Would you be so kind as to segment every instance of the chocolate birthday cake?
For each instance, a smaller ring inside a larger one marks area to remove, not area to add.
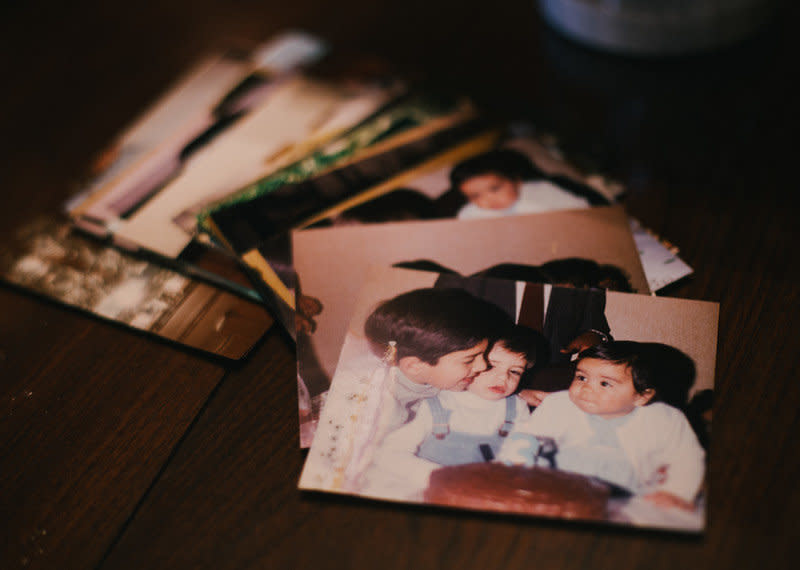
[[[425,501],[435,504],[467,508],[573,519],[605,519],[607,503],[610,491],[607,485],[582,475],[540,467],[510,466],[499,463],[473,463],[464,465],[442,467],[431,474],[429,485],[425,493]]]

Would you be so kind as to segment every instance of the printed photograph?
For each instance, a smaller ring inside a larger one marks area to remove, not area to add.
[[[292,230],[418,220],[492,218],[612,205],[623,195],[623,187],[598,175],[585,174],[565,159],[557,146],[544,135],[535,134],[529,124],[514,124],[489,128],[479,119],[441,129],[433,135],[374,154],[345,165],[327,169],[310,179],[290,173],[289,179],[266,180],[258,184],[259,190],[238,203],[218,208],[207,217],[208,232],[236,252],[262,282],[262,295],[288,308],[275,312],[290,314],[294,307],[295,283],[288,235]],[[405,116],[403,126],[429,114],[430,100],[424,106],[415,102],[411,108],[415,115]],[[314,164],[315,156],[300,162],[304,169]],[[292,322],[286,324],[289,334],[294,334]],[[375,120],[379,126],[387,123],[379,116]]]
[[[103,319],[153,334],[168,340],[231,359],[243,358],[272,326],[273,320],[260,304],[204,283],[180,273],[116,249],[76,231],[66,221],[44,218],[19,229],[15,241],[0,248],[0,280]]]
[[[190,156],[268,98],[289,75],[325,58],[329,48],[321,39],[302,32],[283,32],[257,46],[232,45],[199,61],[183,74],[130,124],[120,132],[93,164],[91,181],[66,207],[76,222],[103,235],[113,231],[112,225],[121,218],[129,217],[152,195],[160,190],[176,175]]]
[[[437,220],[312,229],[292,233],[293,262],[298,282],[295,323],[300,390],[314,402],[311,416],[301,412],[301,447],[307,447],[313,434],[313,426],[331,380],[357,297],[370,266],[398,266],[449,273],[454,278],[473,275],[556,284],[568,284],[575,287],[650,293],[624,209],[619,205],[522,216],[468,220]]]
[[[519,135],[510,125],[499,139],[484,141],[478,144],[465,145],[461,151],[453,153],[447,161],[431,162],[389,181],[382,187],[383,193],[399,192],[410,197],[409,204],[415,200],[421,205],[424,199],[428,205],[427,209],[419,207],[419,217],[436,217],[466,219],[505,216],[612,204],[622,195],[622,187],[596,176],[586,176],[563,158],[559,150],[545,143],[546,139],[529,134]],[[371,222],[368,212],[383,209],[389,217],[390,206],[379,207],[379,202],[371,204],[368,209],[347,208],[350,204],[344,203],[331,212],[329,223]]]
[[[303,158],[315,149],[353,128],[404,93],[406,88],[401,80],[390,81],[383,73],[364,74],[362,83],[349,75],[338,82],[320,79],[318,75],[308,71],[287,72],[277,75],[260,72],[252,62],[246,76],[235,75],[238,81],[226,75],[228,82],[199,83],[194,113],[189,113],[185,125],[173,124],[178,129],[144,156],[147,167],[124,171],[71,210],[72,215],[90,223],[94,222],[121,239],[169,258],[175,258],[194,238],[194,231],[188,232],[184,212],[200,204],[222,199],[249,184]],[[184,144],[177,147],[176,136]]]
[[[707,493],[706,477],[712,406],[719,306],[714,303],[487,278],[454,278],[447,274],[378,267],[371,269],[356,303],[330,391],[300,479],[300,489],[346,494],[389,501],[698,533],[704,530]]]
[[[213,232],[251,268],[259,291],[290,335],[295,337],[294,313],[298,290],[289,232],[299,230],[414,221],[455,219],[462,221],[516,217],[526,215],[605,207],[616,203],[625,194],[622,186],[600,175],[584,173],[567,161],[553,141],[526,124],[512,124],[467,137],[468,132],[481,125],[480,119],[445,129],[419,140],[331,169],[326,169],[311,178],[287,171],[287,177],[277,176],[274,180],[264,179],[254,197],[218,209],[207,218]],[[655,237],[646,233],[635,220],[630,220],[650,290],[655,291],[689,274],[693,271]],[[314,166],[311,159],[302,162],[303,169]]]

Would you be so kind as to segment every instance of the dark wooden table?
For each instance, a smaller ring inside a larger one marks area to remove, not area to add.
[[[628,211],[680,247],[681,255],[696,271],[694,277],[666,292],[671,296],[717,301],[721,307],[707,533],[703,538],[409,507],[300,493],[295,487],[305,455],[298,448],[294,351],[281,335],[272,331],[245,361],[234,365],[140,335],[2,286],[0,296],[0,568],[434,568],[788,568],[797,565],[800,510],[799,384],[800,280],[797,152],[797,7],[789,6],[756,38],[718,53],[647,62],[595,53],[565,40],[542,24],[532,0],[500,2],[241,1],[177,0],[164,2],[5,2],[0,9],[3,81],[1,100],[0,239],[41,212],[58,212],[106,143],[200,55],[238,39],[257,42],[291,26],[320,34],[335,46],[377,52],[408,72],[423,71],[448,88],[465,91],[497,113],[527,117],[558,134],[565,150],[584,166],[598,168],[629,185]]]

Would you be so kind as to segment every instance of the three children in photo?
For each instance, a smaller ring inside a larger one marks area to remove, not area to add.
[[[428,288],[405,292],[378,305],[367,318],[364,331],[373,352],[383,360],[371,377],[382,378],[369,437],[354,445],[354,458],[364,458],[351,465],[347,486],[353,492],[387,499],[420,501],[432,472],[441,467],[487,461],[553,468],[599,478],[623,493],[639,497],[658,507],[692,510],[705,479],[705,452],[675,396],[686,397],[687,388],[672,378],[670,363],[659,363],[659,355],[669,354],[650,343],[604,339],[597,345],[582,349],[574,358],[574,374],[569,388],[527,401],[523,398],[526,378],[543,356],[543,335],[534,329],[516,323],[510,315],[492,303],[459,288]]]

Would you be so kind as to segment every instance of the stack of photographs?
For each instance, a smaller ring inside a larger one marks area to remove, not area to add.
[[[599,173],[584,171],[561,152],[553,137],[526,121],[497,123],[464,93],[442,93],[398,75],[389,63],[365,54],[343,54],[310,34],[292,30],[254,48],[213,55],[195,66],[120,136],[98,164],[95,178],[65,207],[68,221],[25,228],[15,251],[3,256],[2,278],[18,286],[152,334],[230,358],[241,358],[274,323],[296,347],[300,448],[309,449],[299,488],[404,503],[699,532],[705,527],[706,478],[718,319],[717,304],[663,297],[664,288],[694,273],[677,251],[625,212],[625,187]]]

